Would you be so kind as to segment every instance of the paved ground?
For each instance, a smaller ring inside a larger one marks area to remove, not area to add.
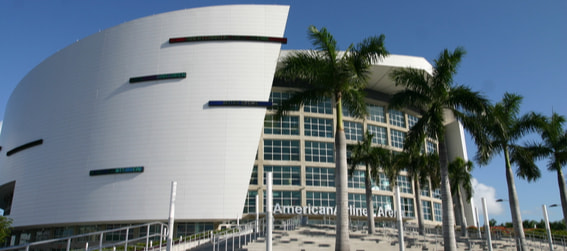
[[[273,238],[273,251],[301,251],[334,250],[335,234],[335,230],[328,227],[301,227],[292,231],[274,231]],[[369,236],[361,232],[353,232],[350,236],[351,251],[388,250],[399,250],[399,246],[397,236],[397,232],[391,229],[377,229],[377,233],[373,236]],[[414,233],[409,233],[405,238],[405,250],[410,251],[432,251],[443,250],[442,239],[438,236],[432,235],[420,236]],[[486,250],[484,240],[474,240],[470,241],[462,240],[458,240],[458,250],[468,250],[472,251],[481,250]],[[266,250],[266,244],[264,238],[259,239],[244,246],[242,250],[251,251],[262,251]],[[493,243],[494,250],[516,250],[515,246],[510,241],[496,240]],[[549,250],[549,248],[540,244],[532,244],[530,250]],[[563,250],[563,247],[556,247],[555,250]]]

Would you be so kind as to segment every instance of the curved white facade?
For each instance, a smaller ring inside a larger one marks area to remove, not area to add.
[[[281,44],[277,42],[240,40],[236,41],[202,41],[183,43],[169,43],[169,38],[228,35],[283,38],[289,7],[272,5],[234,5],[181,10],[138,19],[100,32],[62,49],[36,67],[19,83],[9,100],[0,139],[0,186],[15,181],[10,217],[14,219],[14,226],[40,225],[91,222],[134,221],[143,222],[166,219],[168,215],[171,181],[177,181],[176,219],[232,219],[241,214],[266,112],[265,107],[211,107],[207,102],[214,100],[268,101]],[[142,166],[144,172],[93,176],[89,175],[91,170]],[[184,78],[129,83],[130,78],[171,73],[186,73]],[[17,147],[42,139],[41,144],[13,153]]]

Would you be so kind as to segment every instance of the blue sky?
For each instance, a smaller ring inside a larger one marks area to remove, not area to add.
[[[371,35],[386,34],[386,46],[391,53],[424,57],[431,62],[445,48],[452,49],[462,45],[467,51],[456,78],[456,82],[481,92],[493,101],[499,101],[506,91],[524,96],[522,112],[534,111],[549,115],[554,111],[567,117],[567,48],[567,2],[561,0],[539,1],[362,1],[225,1],[182,0],[171,1],[139,0],[122,1],[110,0],[88,1],[53,0],[1,0],[0,5],[0,77],[0,121],[4,116],[4,111],[10,94],[20,80],[36,65],[59,50],[86,36],[137,18],[174,10],[212,5],[261,3],[268,4],[285,4],[291,6],[285,35],[289,42],[281,49],[307,49],[312,47],[305,34],[308,26],[326,27],[335,37],[342,49]],[[490,217],[500,222],[511,221],[508,204],[492,202],[498,198],[507,199],[507,192],[503,160],[499,155],[488,166],[476,167],[473,173],[476,179],[476,197],[485,196],[489,202]],[[548,171],[542,161],[542,179],[529,183],[516,178],[516,182],[523,219],[542,220],[542,204],[560,203],[556,174]],[[550,208],[549,213],[551,221],[562,219],[560,208]],[[469,157],[473,157],[476,151],[470,141],[468,147]]]

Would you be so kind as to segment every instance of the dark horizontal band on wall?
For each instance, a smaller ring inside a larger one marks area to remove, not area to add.
[[[268,107],[272,106],[272,102],[266,101],[246,101],[232,100],[229,100],[225,101],[209,101],[208,104],[210,106],[243,106],[262,107]]]
[[[33,147],[43,144],[43,139],[39,139],[22,145],[15,148],[11,150],[6,153],[7,156],[10,156],[16,153],[27,149]]]
[[[175,43],[191,42],[210,41],[250,41],[271,42],[275,42],[285,44],[287,44],[287,38],[260,36],[233,35],[214,35],[212,36],[198,36],[184,37],[170,38],[169,41],[170,44]]]
[[[135,83],[149,81],[162,80],[171,79],[175,79],[186,78],[186,73],[184,72],[180,72],[182,73],[170,73],[166,74],[150,75],[146,76],[134,77],[130,78],[129,81],[131,83]]]
[[[131,167],[117,168],[105,169],[91,170],[89,173],[90,176],[104,175],[115,174],[137,173],[141,173],[144,171],[144,167],[142,166],[138,166],[140,167]]]

